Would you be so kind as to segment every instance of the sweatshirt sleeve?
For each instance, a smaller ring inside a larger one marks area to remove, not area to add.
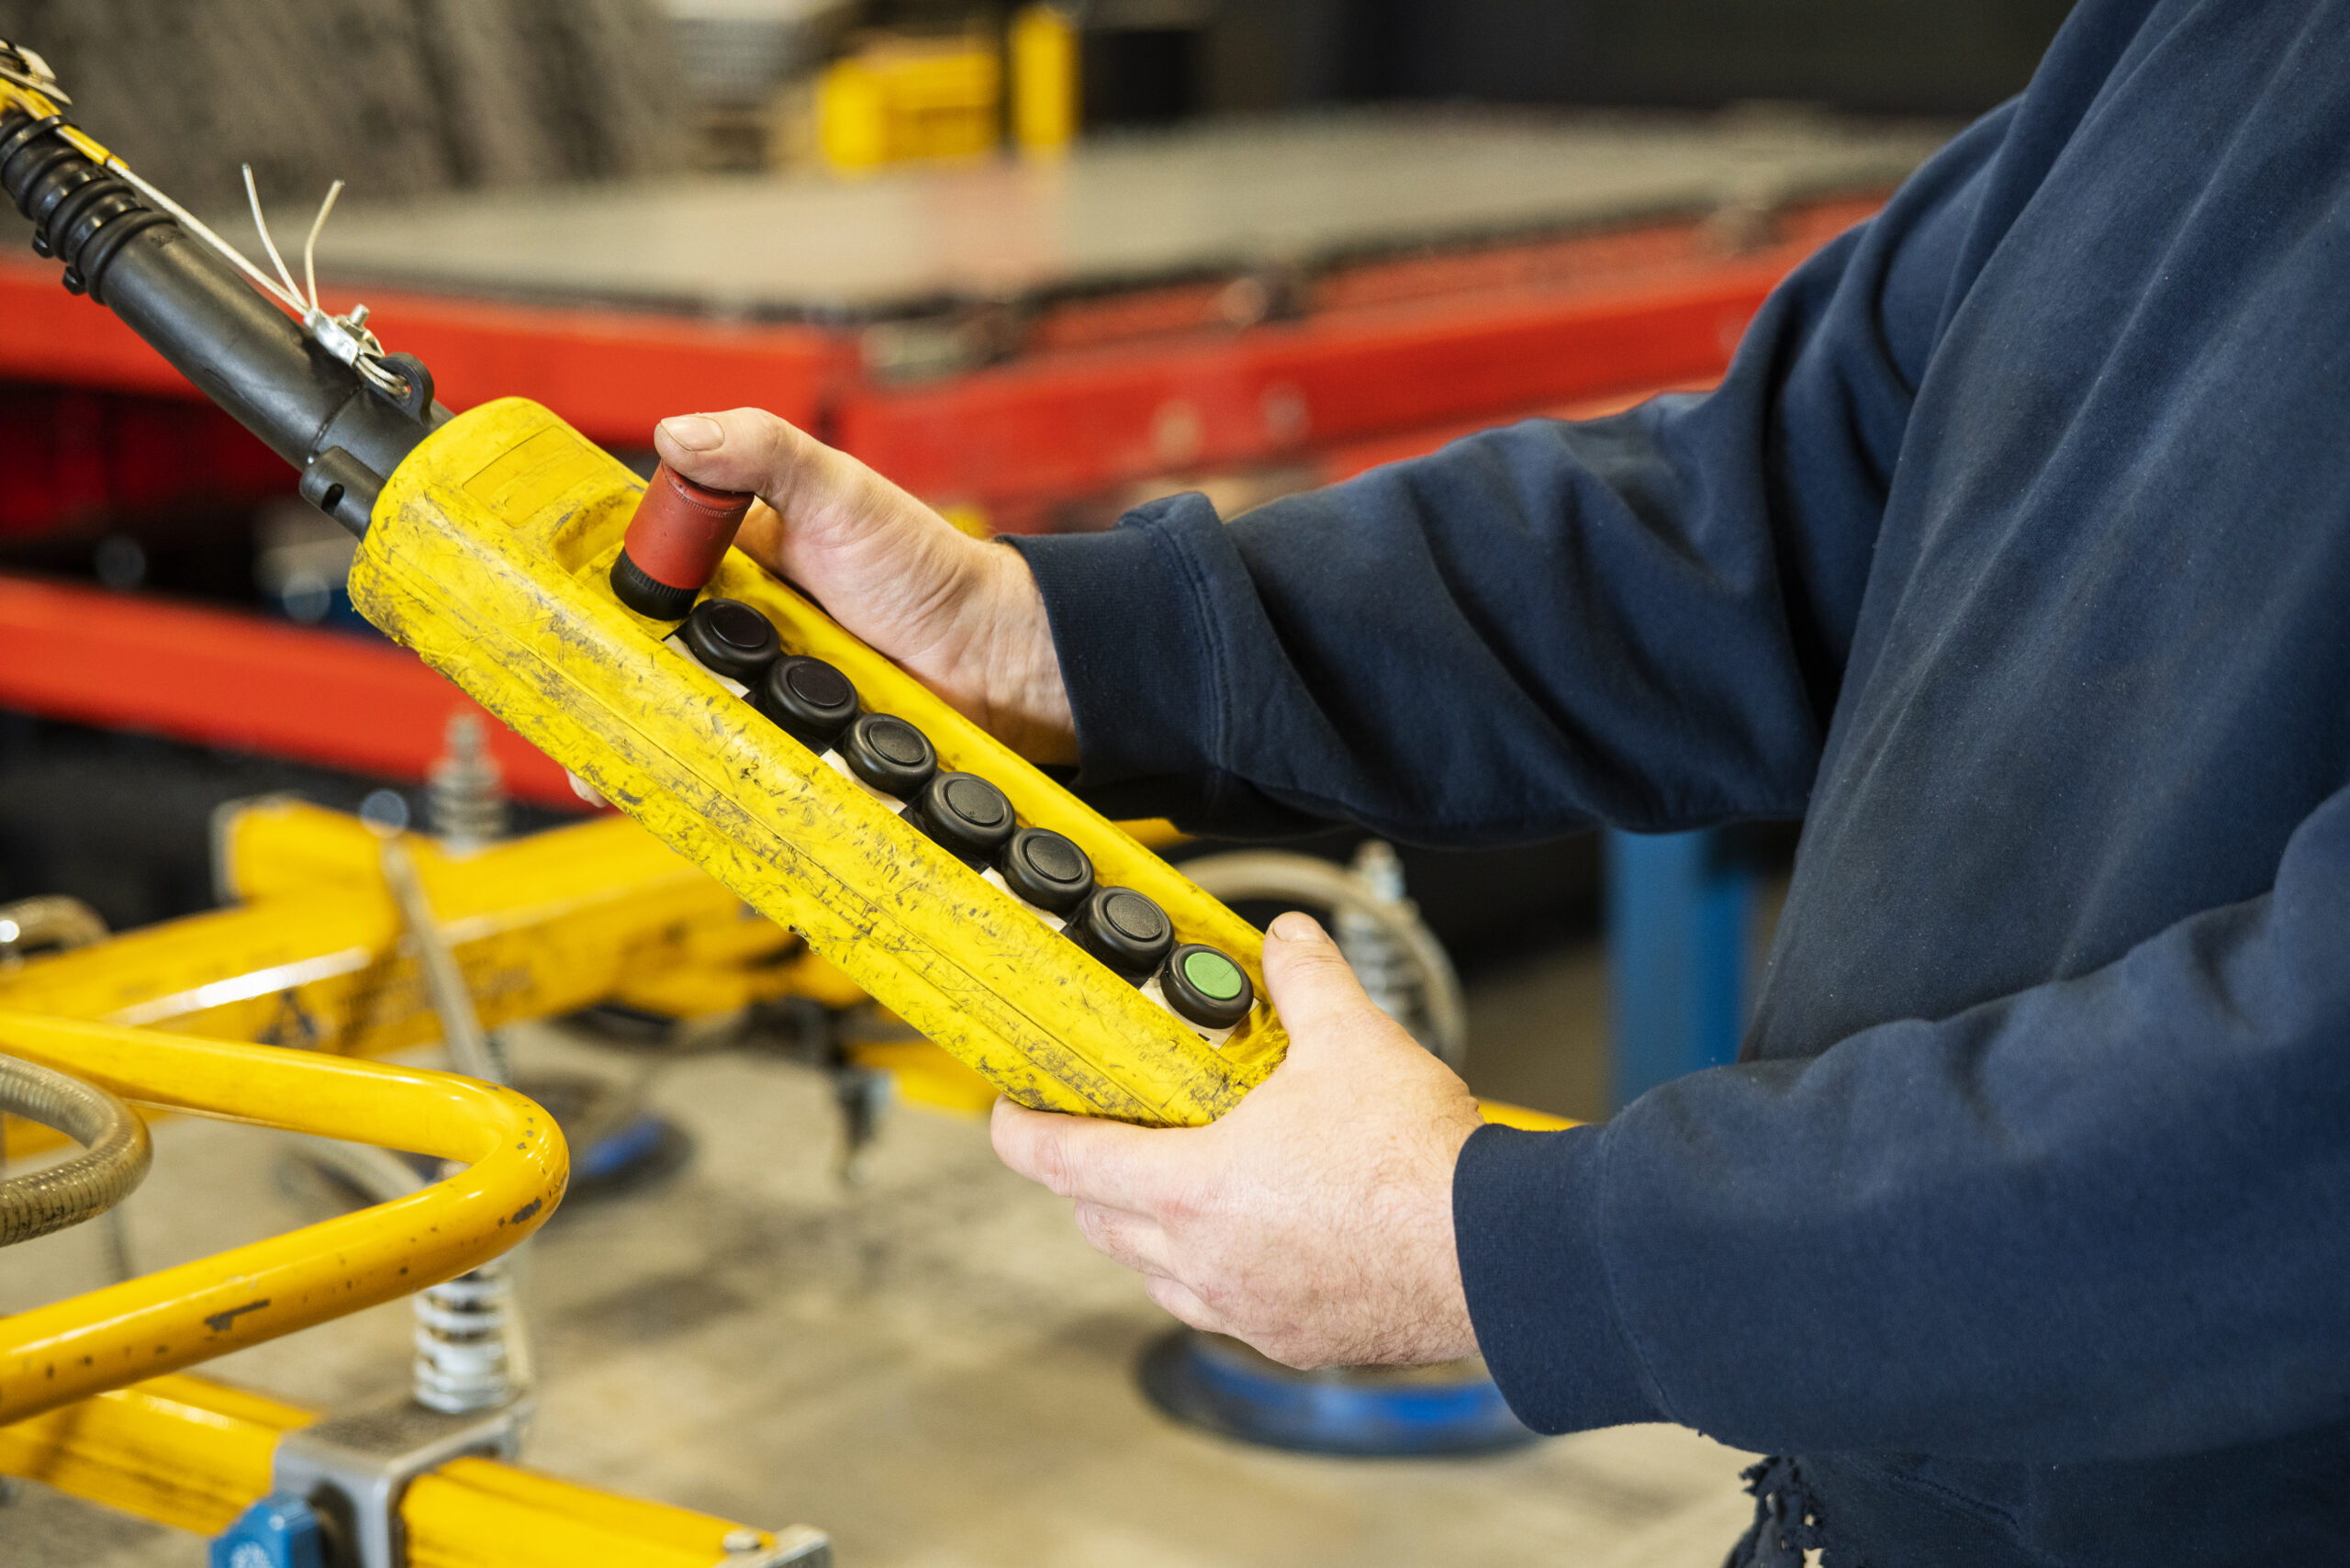
[[[1653,1090],[1604,1127],[1535,1135],[1486,1127],[1471,1137],[1455,1173],[1457,1241],[1479,1339],[1512,1406],[1544,1432],[1662,1417],[1762,1452],[1917,1451],[2036,1463],[2133,1459],[2227,1449],[2350,1416],[2350,1337],[2344,1334],[2350,1242],[2350,794],[2344,790],[2298,827],[2269,893],[2186,918],[2098,970],[1989,1002],[1941,1021],[1894,1021],[1847,1037],[1818,1057],[1711,1069]]]
[[[1109,534],[1014,539],[1042,587],[1078,726],[1080,790],[1113,814],[1160,814],[1228,834],[1277,833],[1342,819],[1417,843],[1474,845],[1546,838],[1601,822],[1648,832],[1801,812],[1810,790],[1912,397],[1946,311],[1970,220],[2008,118],[2003,110],[1976,124],[1915,175],[1878,217],[1823,249],[1774,292],[1715,393],[1662,397],[1611,420],[1521,422],[1222,523],[1203,496],[1176,496],[1138,510]]]

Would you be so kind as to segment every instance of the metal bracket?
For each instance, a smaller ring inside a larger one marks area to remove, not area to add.
[[[833,1568],[834,1560],[829,1535],[810,1526],[799,1525],[773,1531],[773,1543],[764,1549],[733,1550],[715,1568]]]
[[[510,1460],[517,1455],[528,1405],[466,1416],[450,1416],[424,1408],[404,1395],[394,1402],[289,1431],[277,1443],[274,1467],[274,1489],[305,1498],[325,1520],[336,1545],[330,1558],[336,1568],[406,1568],[407,1554],[399,1506],[409,1482],[453,1459],[472,1455]]]

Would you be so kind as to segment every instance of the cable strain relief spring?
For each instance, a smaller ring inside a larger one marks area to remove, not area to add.
[[[146,205],[129,184],[97,163],[62,136],[63,116],[33,118],[18,112],[0,118],[0,187],[22,214],[36,225],[35,252],[64,263],[63,285],[70,292],[100,297],[106,266],[136,232],[172,220]]]

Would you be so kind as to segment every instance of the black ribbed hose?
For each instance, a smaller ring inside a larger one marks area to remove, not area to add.
[[[400,355],[392,362],[409,377],[411,396],[404,405],[368,386],[354,371],[313,343],[282,308],[254,289],[230,263],[61,135],[62,117],[38,118],[14,107],[0,116],[0,190],[36,227],[35,251],[64,263],[64,286],[107,307],[203,392],[305,475],[304,496],[360,533],[381,481],[448,411],[431,401],[430,376],[420,364]]]
[[[23,1175],[0,1180],[0,1248],[61,1230],[104,1214],[137,1188],[149,1169],[152,1149],[144,1122],[114,1094],[47,1068],[0,1055],[0,1109],[68,1135],[85,1148],[79,1156]]]

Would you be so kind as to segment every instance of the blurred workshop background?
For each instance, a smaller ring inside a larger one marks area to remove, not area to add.
[[[761,404],[870,462],[975,532],[1100,529],[1154,496],[1203,489],[1226,514],[1518,418],[1588,416],[1713,382],[1769,287],[1884,196],[1966,118],[2021,88],[2067,0],[0,0],[0,37],[39,50],[91,131],[257,258],[244,164],[282,243],[299,243],[331,181],[347,185],[318,243],[321,295],[428,363],[452,408],[524,394],[646,472],[655,421],[695,409]],[[535,1246],[524,1297],[542,1357],[532,1463],[732,1517],[810,1519],[859,1568],[957,1564],[1714,1564],[1744,1516],[1737,1455],[1661,1428],[1529,1444],[1480,1428],[1477,1457],[1359,1458],[1284,1451],[1275,1374],[1244,1367],[1270,1405],[1205,1416],[1135,1374],[1167,1327],[1131,1280],[1084,1249],[1055,1203],[992,1165],[971,1081],[835,986],[785,984],[775,962],[729,991],[643,985],[502,1038],[599,1167]],[[28,227],[0,215],[0,1007],[73,948],[254,897],[232,868],[237,802],[291,797],[392,830],[519,840],[592,817],[558,768],[365,624],[343,590],[351,538],[296,496],[294,473],[28,249]],[[1583,1120],[1733,1050],[1794,833],[1769,826],[1666,839],[1590,838],[1494,854],[1438,853],[1338,833],[1278,848],[1327,863],[1441,941],[1451,972],[1427,974],[1375,919],[1351,928],[1357,967],[1486,1094]],[[0,1313],[313,1219],[369,1189],[229,1127],[183,1121],[157,1128],[157,1174],[117,1222],[0,1252]],[[402,1386],[410,1319],[397,1304],[229,1358],[222,1376],[317,1406]],[[204,1539],[28,1481],[0,1509],[0,1564],[203,1562]],[[1241,906],[1259,919],[1299,897],[1271,879]],[[1167,839],[1194,861],[1236,846]]]

